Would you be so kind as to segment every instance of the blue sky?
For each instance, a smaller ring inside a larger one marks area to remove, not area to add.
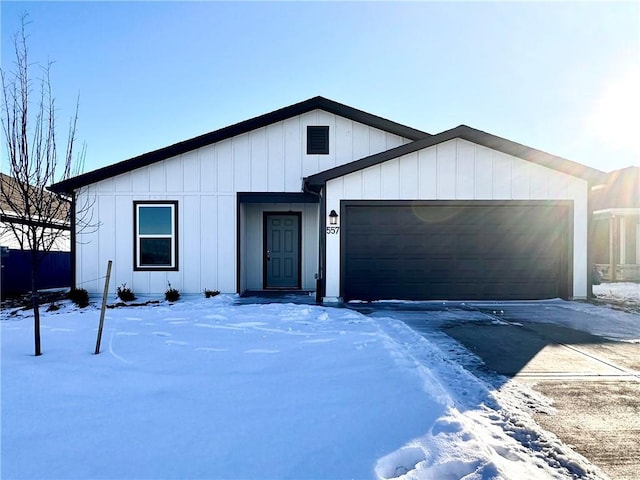
[[[640,2],[540,3],[506,2],[326,2],[16,2],[0,1],[2,34],[2,69],[10,69],[13,60],[11,35],[18,30],[21,12],[28,12],[31,22],[28,26],[31,61],[44,63],[53,59],[52,82],[59,111],[58,124],[64,127],[80,94],[79,139],[87,144],[85,172],[320,95],[434,134],[462,123],[606,171],[640,163]]]

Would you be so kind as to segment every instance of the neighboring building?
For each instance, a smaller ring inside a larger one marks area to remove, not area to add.
[[[31,225],[26,223],[20,211],[16,211],[16,207],[24,209],[23,198],[16,180],[10,176],[0,173],[0,187],[4,193],[0,194],[0,245],[5,248],[21,250],[26,250],[30,248],[26,233],[32,224],[39,228],[39,235],[49,236],[51,238],[56,237],[52,242],[51,251],[70,251],[70,227],[67,217],[70,204],[51,193],[45,192],[46,200],[62,204],[61,215],[58,220],[50,221],[39,221],[36,217]],[[5,193],[9,200],[5,197]]]
[[[602,179],[599,171],[463,125],[434,136],[318,96],[297,104],[55,184],[50,188],[89,202],[102,226],[95,232],[77,232],[75,248],[76,281],[93,293],[99,292],[108,260],[114,260],[110,288],[125,282],[138,294],[162,294],[169,283],[184,293],[201,293],[206,287],[228,293],[275,289],[314,290],[326,301],[361,299],[498,299],[585,298],[590,291],[590,268],[588,256],[588,196],[591,185]]]
[[[21,213],[24,208],[24,201],[21,192],[22,187],[13,177],[0,173],[0,239],[1,257],[0,294],[3,299],[8,297],[25,293],[32,289],[31,281],[32,249],[28,236],[29,229],[36,227],[36,234],[45,238],[44,244],[51,247],[48,254],[40,259],[36,286],[38,289],[68,287],[71,279],[71,251],[70,232],[71,228],[67,219],[70,203],[49,192],[43,192],[47,202],[55,202],[61,206],[59,219],[52,221],[44,221],[34,216],[31,222],[26,221]],[[39,252],[43,244],[39,243]]]
[[[593,241],[594,261],[597,270],[604,281],[640,281],[640,167],[632,166],[609,173],[603,183],[593,187],[591,197],[593,216]]]

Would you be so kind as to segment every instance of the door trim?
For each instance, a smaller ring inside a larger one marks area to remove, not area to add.
[[[268,290],[300,290],[302,286],[302,212],[282,211],[263,211],[263,234],[262,257],[263,289]],[[266,253],[267,247],[267,217],[276,215],[279,216],[290,216],[298,218],[298,246],[297,285],[294,287],[272,287],[268,286],[267,277],[267,257]]]

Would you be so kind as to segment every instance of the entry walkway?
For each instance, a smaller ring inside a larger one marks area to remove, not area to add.
[[[284,303],[303,304],[315,304],[316,299],[314,291],[295,290],[258,290],[254,291],[247,291],[237,299],[236,304],[242,305],[251,304]]]

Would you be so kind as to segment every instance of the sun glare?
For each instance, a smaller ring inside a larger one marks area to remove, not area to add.
[[[612,148],[629,151],[635,154],[636,158],[640,161],[640,141],[638,137],[638,129],[640,125],[640,66],[636,66],[623,74],[613,79],[609,85],[595,101],[593,109],[588,121],[589,131],[602,141],[607,143]]]

